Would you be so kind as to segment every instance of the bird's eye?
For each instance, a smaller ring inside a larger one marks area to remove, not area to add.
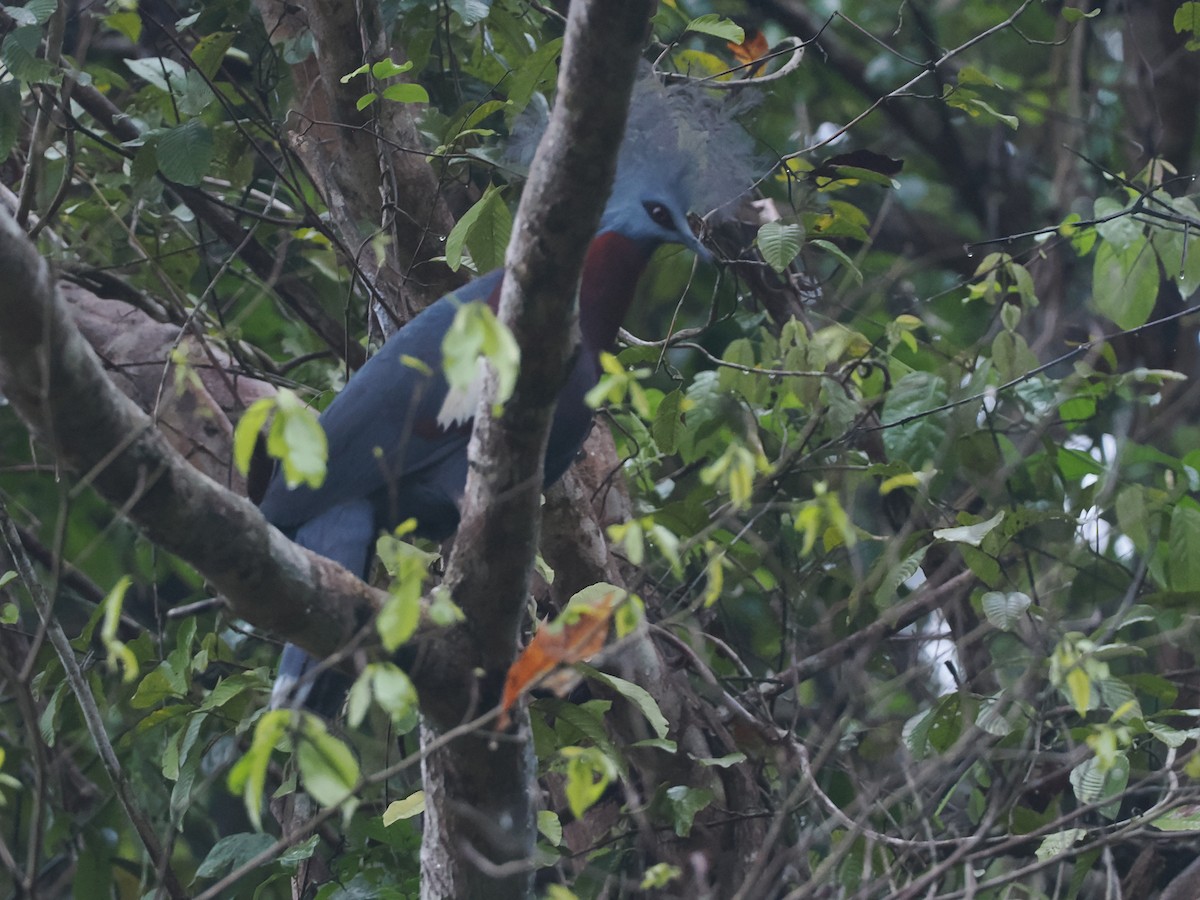
[[[647,202],[643,205],[645,210],[654,223],[666,229],[674,229],[674,223],[668,209],[662,203],[654,202]]]

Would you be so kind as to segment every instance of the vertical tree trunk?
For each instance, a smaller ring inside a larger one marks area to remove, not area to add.
[[[585,250],[596,230],[613,178],[638,59],[654,4],[653,0],[573,0],[568,18],[554,113],[532,167],[514,227],[499,313],[521,347],[522,366],[515,392],[500,418],[493,418],[494,383],[485,388],[476,415],[461,522],[444,583],[466,614],[466,623],[442,649],[459,674],[480,672],[468,690],[431,692],[422,687],[424,774],[427,817],[422,849],[422,898],[518,898],[530,893],[535,824],[533,756],[526,717],[518,715],[516,727],[499,734],[475,733],[435,748],[432,741],[469,717],[469,709],[485,711],[496,706],[507,669],[516,653],[538,541],[543,460],[557,389],[565,380],[579,334],[573,309]]]
[[[426,809],[421,857],[422,897],[431,900],[443,898],[477,898],[481,900],[516,900],[530,895],[533,871],[530,861],[536,835],[535,764],[526,715],[520,714],[517,732],[498,736],[480,732],[463,736],[425,755],[422,768]],[[421,727],[422,746],[429,747],[442,733],[427,716]]]

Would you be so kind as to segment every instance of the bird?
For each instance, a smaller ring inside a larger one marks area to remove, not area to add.
[[[440,541],[454,534],[467,475],[467,451],[475,406],[452,393],[442,371],[442,342],[462,303],[485,302],[496,310],[505,270],[497,268],[436,301],[395,332],[351,378],[319,418],[328,446],[326,477],[319,487],[289,486],[277,466],[258,506],[266,519],[300,545],[337,562],[363,579],[368,578],[376,536],[406,520],[415,518],[414,536]],[[581,345],[557,401],[544,462],[544,484],[548,487],[564,475],[591,428],[593,413],[584,397],[600,378],[600,353],[612,347],[652,253],[663,244],[680,244],[707,262],[712,257],[693,232],[687,214],[722,207],[749,187],[750,156],[746,134],[721,103],[697,88],[666,86],[644,74],[635,85],[611,194],[584,258],[578,296]],[[304,706],[331,718],[340,706],[346,683],[329,671],[313,677],[318,661],[298,646],[285,645],[270,703],[275,708]]]

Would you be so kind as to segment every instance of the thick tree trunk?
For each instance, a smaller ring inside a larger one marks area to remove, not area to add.
[[[527,716],[520,715],[520,726],[514,733],[495,735],[483,731],[462,736],[425,754],[422,771],[426,802],[421,862],[422,898],[478,898],[482,900],[518,900],[529,895],[532,885],[531,855],[536,837],[536,763],[532,749]],[[426,716],[421,729],[422,746],[429,747],[444,735]]]
[[[500,313],[522,349],[522,365],[514,396],[499,419],[491,417],[495,384],[487,386],[476,415],[462,520],[444,581],[467,616],[461,635],[466,652],[454,662],[482,673],[473,690],[455,697],[423,695],[423,746],[466,718],[469,700],[480,710],[492,709],[518,646],[539,535],[542,464],[555,398],[568,370],[578,333],[574,299],[586,247],[594,234],[613,178],[639,54],[654,5],[653,0],[574,0],[568,20],[555,109],[535,159],[514,228]],[[535,836],[532,755],[522,715],[515,729],[501,735],[474,734],[427,753],[425,767],[426,809],[435,809],[425,831],[422,852],[424,898],[501,898],[526,896],[530,889],[530,860]]]

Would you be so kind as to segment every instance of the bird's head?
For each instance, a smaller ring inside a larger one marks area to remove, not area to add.
[[[602,217],[599,232],[614,231],[650,249],[664,243],[681,244],[706,260],[711,257],[692,230],[688,213],[704,216],[729,204],[750,186],[756,162],[749,136],[734,119],[735,107],[721,102],[702,89],[691,85],[667,87],[650,75],[639,79],[635,86],[611,195]]]
[[[706,261],[712,256],[694,234],[688,218],[689,208],[686,191],[678,183],[655,183],[641,177],[629,177],[623,180],[618,176],[613,192],[602,216],[599,233],[616,232],[651,250],[661,244],[672,243],[684,245]]]

